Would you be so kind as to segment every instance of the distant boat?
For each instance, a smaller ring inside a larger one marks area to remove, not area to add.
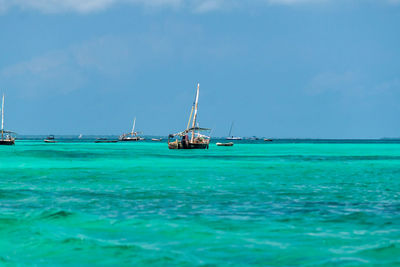
[[[227,137],[226,140],[242,140],[242,137],[238,137],[230,136],[232,137]]]
[[[57,141],[55,141],[55,139],[54,135],[49,135],[45,140],[44,138],[44,142],[47,143],[57,143]]]
[[[272,139],[264,138],[264,141],[268,142],[272,142],[273,140]]]
[[[223,143],[217,142],[216,145],[219,146],[232,146],[235,144],[233,142]]]
[[[4,128],[4,93],[3,95],[2,100],[1,117],[2,115],[1,122],[1,134],[0,145],[14,145],[15,143],[15,137],[11,135],[16,134],[13,132],[9,131],[5,131]]]
[[[83,135],[81,133],[78,137],[78,139],[82,139]]]
[[[139,132],[135,132],[135,128],[136,118],[134,118],[133,127],[131,132],[129,133],[122,134],[119,138],[119,141],[134,141],[145,140],[138,136]]]
[[[155,141],[162,141],[162,138],[153,138],[150,140]]]
[[[232,135],[231,135],[234,123],[233,121],[232,123],[229,131],[228,138],[227,136],[226,140],[242,140],[242,137],[236,137]]]
[[[196,124],[198,108],[199,90],[199,83],[197,87],[196,95],[194,103],[193,103],[189,119],[186,130],[175,134],[170,134],[168,137],[168,145],[169,149],[209,149],[210,136],[200,133],[203,132],[208,132],[212,129],[201,128]],[[170,139],[176,137],[180,138],[180,140],[176,139],[175,141],[170,141]]]
[[[97,138],[95,141],[95,143],[116,143],[119,141],[117,140],[109,140],[105,138]]]

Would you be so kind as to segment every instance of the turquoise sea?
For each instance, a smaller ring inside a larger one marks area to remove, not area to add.
[[[10,266],[53,265],[89,266],[93,265],[110,266],[250,266],[273,266],[400,265],[400,143],[392,142],[254,142],[237,143],[234,147],[218,147],[213,144],[209,150],[168,150],[166,143],[148,142],[105,144],[96,144],[92,142],[63,142],[55,144],[46,144],[38,140],[18,140],[14,147],[0,146],[0,265]]]

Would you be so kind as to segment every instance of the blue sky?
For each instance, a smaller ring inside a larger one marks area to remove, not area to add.
[[[201,126],[213,128],[213,136],[226,136],[231,122],[235,121],[235,135],[283,138],[370,138],[400,137],[400,1],[394,0],[229,0],[61,0],[0,0],[0,90],[6,93],[6,128],[22,134],[117,134],[130,130],[133,118],[137,116],[137,128],[146,134],[163,135],[180,130],[186,126],[197,82],[200,83],[199,121]]]

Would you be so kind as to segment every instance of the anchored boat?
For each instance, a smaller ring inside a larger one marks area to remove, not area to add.
[[[235,136],[231,135],[234,123],[235,122],[232,122],[229,132],[229,134],[227,138],[225,139],[228,140],[242,140],[242,137]]]
[[[93,142],[98,143],[116,143],[119,141],[117,140],[110,140],[106,138],[98,138]]]
[[[208,149],[209,147],[210,138],[209,133],[212,129],[205,128],[201,128],[198,126],[196,126],[197,118],[198,107],[199,91],[199,83],[197,87],[196,95],[194,103],[193,103],[189,119],[186,130],[178,133],[168,135],[168,145],[169,149]],[[174,142],[170,140],[175,137],[177,138]]]
[[[15,133],[10,131],[5,131],[4,128],[4,93],[2,99],[1,117],[2,115],[1,122],[1,134],[0,145],[14,145],[15,143],[15,136],[12,136],[16,134]]]
[[[44,142],[47,143],[57,143],[57,141],[55,141],[55,139],[54,135],[49,135],[45,140],[44,138]]]
[[[232,146],[235,144],[232,142],[222,143],[218,142],[215,144],[218,146]]]
[[[135,130],[136,116],[134,119],[132,131],[129,133],[122,134],[119,138],[119,141],[135,141],[144,140],[144,138],[140,138],[142,137],[138,136],[139,132],[135,132]]]

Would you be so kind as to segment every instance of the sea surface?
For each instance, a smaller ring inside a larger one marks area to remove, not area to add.
[[[213,143],[208,150],[168,150],[165,142],[135,142],[96,144],[89,140],[79,142],[71,140],[48,145],[39,140],[17,140],[16,146],[0,146],[0,266],[61,266],[152,266],[338,266],[400,265],[400,143],[394,141],[330,142],[318,141],[238,142],[232,147],[218,147]]]

